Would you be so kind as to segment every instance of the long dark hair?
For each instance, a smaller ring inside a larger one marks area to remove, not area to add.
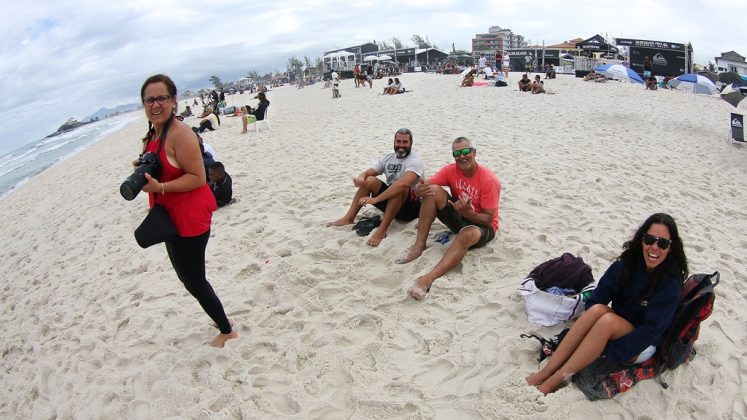
[[[635,272],[643,254],[643,236],[653,224],[661,224],[667,227],[670,235],[671,243],[665,260],[656,267],[650,275],[650,286],[642,298],[647,301],[658,289],[662,281],[669,277],[674,277],[682,282],[688,275],[688,264],[683,245],[676,223],[670,215],[663,213],[656,213],[647,218],[634,234],[633,238],[623,244],[623,251],[617,259],[623,262],[623,269],[621,279],[621,284],[625,285],[629,283],[631,273]]]
[[[175,84],[172,79],[168,76],[163,74],[157,74],[147,78],[143,84],[141,88],[141,102],[144,101],[144,93],[147,86],[154,83],[163,83],[166,85],[169,95],[176,99],[177,95],[177,89]],[[151,122],[149,120],[148,127],[148,131],[143,139],[143,142],[147,142],[154,132],[155,130],[153,127]]]

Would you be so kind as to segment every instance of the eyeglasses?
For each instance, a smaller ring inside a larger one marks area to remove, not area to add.
[[[644,233],[642,237],[644,244],[649,245],[653,245],[655,242],[662,251],[668,249],[672,241],[669,239],[657,237],[647,233]]]
[[[170,95],[160,95],[162,96],[152,97],[148,97],[143,99],[143,104],[149,106],[151,106],[156,102],[161,105],[165,104],[171,97]]]
[[[474,148],[463,148],[465,149],[458,150],[454,150],[452,151],[453,157],[458,157],[461,155],[467,155],[471,153],[471,152],[475,150]]]

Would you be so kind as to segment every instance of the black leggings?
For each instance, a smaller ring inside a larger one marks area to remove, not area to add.
[[[229,334],[232,330],[221,302],[206,278],[205,271],[205,251],[209,239],[210,229],[205,233],[195,237],[180,237],[175,241],[166,243],[167,253],[178,277],[190,293],[194,296],[211,319],[217,324],[222,334]]]

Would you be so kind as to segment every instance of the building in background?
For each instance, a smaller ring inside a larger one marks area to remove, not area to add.
[[[524,36],[513,33],[510,29],[504,28],[497,26],[491,26],[488,33],[476,34],[472,41],[472,52],[474,61],[477,62],[480,54],[485,54],[487,61],[487,65],[495,66],[495,56],[498,51],[504,56],[506,50],[511,49],[524,48],[528,46]]]
[[[747,75],[747,64],[744,57],[734,51],[730,51],[726,52],[722,52],[720,57],[715,57],[716,68],[717,72],[733,72],[742,75]]]

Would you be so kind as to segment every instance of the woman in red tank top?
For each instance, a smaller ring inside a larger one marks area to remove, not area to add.
[[[198,301],[220,330],[220,334],[211,341],[211,345],[221,348],[228,339],[237,337],[219,299],[205,277],[205,251],[209,237],[212,213],[218,208],[214,197],[206,183],[205,171],[197,137],[188,125],[174,118],[177,93],[175,83],[166,75],[158,74],[147,79],[141,89],[141,97],[150,128],[144,141],[146,151],[157,151],[159,139],[164,129],[167,129],[163,147],[158,155],[163,168],[158,180],[146,174],[147,183],[141,190],[149,194],[151,208],[156,202],[167,210],[179,233],[179,239],[166,243],[167,252],[177,275],[187,289]]]

